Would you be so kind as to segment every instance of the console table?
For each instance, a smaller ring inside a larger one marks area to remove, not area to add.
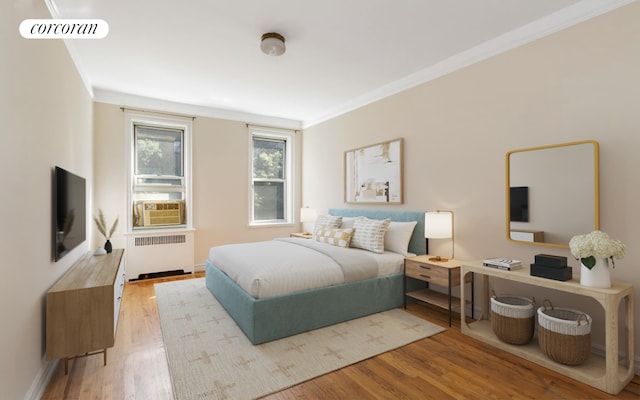
[[[480,320],[467,324],[463,314],[461,321],[461,329],[462,333],[526,359],[611,394],[617,394],[634,378],[634,293],[633,286],[627,283],[613,282],[611,288],[604,289],[585,287],[575,280],[563,282],[530,275],[529,266],[519,270],[507,271],[483,266],[481,261],[464,263],[461,267],[461,283],[460,298],[463,305],[465,300],[465,277],[470,274],[482,275],[482,313]],[[535,339],[529,345],[513,345],[503,342],[495,336],[488,321],[490,307],[489,278],[497,278],[594,298],[603,307],[605,320],[605,358],[592,354],[586,363],[578,366],[570,366],[555,362],[540,351],[538,343]],[[626,349],[620,349],[619,336],[619,326],[620,322],[619,307],[622,301],[626,307]],[[621,351],[626,350],[624,359],[618,360]]]
[[[68,372],[68,361],[74,358],[103,353],[104,366],[107,362],[107,349],[114,345],[120,307],[125,279],[123,249],[114,249],[112,253],[98,256],[88,253],[75,263],[51,288],[46,295],[46,352],[47,360],[64,358],[66,375]]]

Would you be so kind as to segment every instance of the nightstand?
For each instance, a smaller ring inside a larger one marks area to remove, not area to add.
[[[294,238],[298,238],[311,239],[313,235],[312,233],[292,233],[291,232],[290,237]]]
[[[404,283],[405,291],[405,309],[407,296],[442,308],[448,309],[449,315],[449,326],[451,326],[452,312],[452,308],[460,308],[461,313],[465,313],[466,307],[461,307],[459,298],[452,296],[452,287],[461,285],[460,271],[461,261],[453,259],[446,261],[429,261],[434,256],[426,255],[410,257],[405,258],[404,264],[405,274]],[[408,277],[425,282],[425,288],[423,289],[407,292],[407,283]],[[473,319],[473,310],[474,306],[473,301],[473,275],[469,274],[466,282],[471,283],[471,301],[467,302],[471,305],[471,316]],[[447,294],[432,289],[429,285],[435,285],[447,288]]]

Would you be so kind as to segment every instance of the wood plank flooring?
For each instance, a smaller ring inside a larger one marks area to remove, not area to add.
[[[459,320],[454,320],[454,326],[442,333],[265,397],[269,400],[311,399],[561,399],[640,399],[640,377],[636,377],[619,395],[613,396],[460,334]],[[172,399],[171,384],[153,288],[154,283],[179,279],[189,279],[194,276],[184,276],[126,283],[115,346],[108,350],[108,365],[103,367],[102,356],[91,356],[70,361],[70,373],[65,376],[62,361],[58,365],[42,399]],[[448,326],[447,314],[440,309],[420,304],[409,305],[411,313],[442,326]]]

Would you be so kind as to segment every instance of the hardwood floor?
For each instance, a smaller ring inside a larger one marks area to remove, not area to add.
[[[460,334],[459,321],[455,319],[454,326],[442,333],[309,381],[266,397],[270,400],[295,399],[635,399],[640,399],[640,380],[638,376],[617,396],[610,395]],[[70,373],[65,377],[63,363],[59,363],[42,399],[172,399],[171,384],[153,288],[154,283],[179,279],[190,279],[194,276],[185,276],[126,283],[115,346],[108,350],[108,365],[103,367],[102,356],[91,356],[70,361]],[[408,309],[411,313],[442,326],[448,326],[447,314],[438,308],[413,303]]]

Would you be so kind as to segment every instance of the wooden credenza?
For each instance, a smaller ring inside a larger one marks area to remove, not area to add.
[[[53,286],[46,294],[46,360],[51,360],[63,358],[65,362],[65,375],[68,371],[68,361],[74,358],[103,353],[105,366],[107,361],[107,348],[112,347],[114,343],[125,279],[123,249],[114,249],[112,253],[99,256],[88,253],[75,263]]]
[[[480,320],[468,324],[463,316],[461,320],[461,329],[462,333],[499,348],[611,394],[617,394],[634,378],[634,289],[631,284],[620,282],[613,282],[611,288],[604,289],[581,286],[578,280],[558,281],[530,275],[529,266],[519,270],[509,271],[483,266],[482,261],[476,261],[461,264],[461,284],[464,289],[465,277],[472,274],[482,277],[482,314]],[[599,303],[604,312],[605,352],[603,357],[592,354],[589,360],[582,365],[572,366],[557,363],[541,352],[536,338],[529,345],[512,345],[499,340],[493,332],[489,321],[490,305],[490,278],[507,280],[587,297]],[[461,301],[465,301],[465,291],[461,289]]]

